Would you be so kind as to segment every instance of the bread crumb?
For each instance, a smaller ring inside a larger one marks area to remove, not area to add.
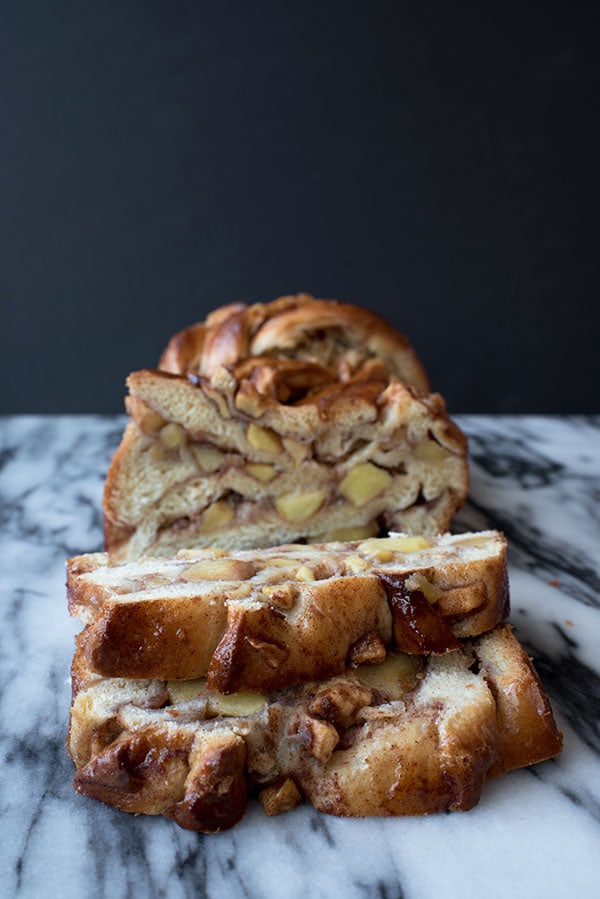
[[[551,586],[555,587],[559,587],[560,585],[560,580],[556,579],[557,578],[552,578],[547,581],[547,583]]]

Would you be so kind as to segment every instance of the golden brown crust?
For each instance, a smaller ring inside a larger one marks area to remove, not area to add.
[[[196,738],[190,758],[191,770],[186,782],[185,793],[180,800],[165,810],[164,814],[183,828],[197,831],[214,833],[230,828],[243,817],[247,806],[247,788],[245,770],[246,747],[243,738],[233,733],[216,733],[204,739]]]
[[[132,420],[126,426],[120,443],[112,458],[105,482],[102,502],[103,510],[103,525],[104,543],[106,547],[117,551],[123,542],[135,532],[135,525],[120,520],[120,514],[122,485],[130,479],[132,464],[136,458],[140,437],[140,429]]]
[[[171,560],[151,559],[120,565],[108,565],[106,556],[95,555],[93,562],[77,556],[68,567],[68,588],[71,613],[79,616],[87,625],[80,640],[90,666],[102,676],[189,679],[208,674],[210,686],[224,693],[245,689],[273,690],[304,681],[328,677],[343,670],[347,659],[355,659],[360,640],[377,638],[384,647],[391,644],[411,653],[444,653],[458,648],[457,637],[477,635],[503,621],[508,609],[505,539],[495,531],[430,539],[406,537],[318,546],[283,546],[257,552],[200,551]],[[414,540],[422,541],[423,549],[414,548]]]
[[[373,358],[380,359],[389,371],[422,393],[429,391],[426,374],[408,340],[373,312],[333,300],[320,300],[304,293],[293,296],[286,296],[269,303],[233,304],[213,312],[206,321],[186,329],[171,339],[160,360],[160,369],[177,374],[193,372],[210,378],[218,366],[230,367],[250,357],[269,357],[273,359],[302,359],[335,367],[350,369]]]
[[[227,626],[222,638],[214,650],[207,672],[209,687],[227,693],[242,689],[272,690],[304,681],[322,679],[343,671],[350,647],[364,634],[376,631],[386,644],[390,642],[390,614],[382,589],[375,578],[353,577],[319,582],[305,586],[297,601],[298,610],[287,617],[283,610],[267,606],[251,607],[241,601],[227,603]]]
[[[193,737],[182,730],[165,730],[157,733],[124,734],[93,758],[75,775],[74,786],[77,791],[127,812],[150,814],[160,814],[173,805],[174,796],[178,798],[184,794],[186,780],[190,769],[188,761]]]
[[[531,660],[512,632],[512,628],[508,625],[496,629],[493,636],[483,635],[474,642],[474,648],[487,681],[495,697],[500,736],[498,756],[489,775],[495,775],[556,756],[562,750],[562,736],[555,723],[550,703]]]
[[[470,809],[477,801],[486,778],[560,752],[560,737],[548,738],[557,729],[536,675],[509,629],[502,627],[446,656],[420,658],[422,674],[408,679],[395,698],[361,683],[361,668],[332,679],[274,693],[243,716],[208,715],[210,691],[198,681],[191,699],[175,700],[169,684],[149,682],[148,697],[167,692],[171,698],[161,709],[141,704],[136,681],[98,680],[81,659],[75,664],[82,682],[71,715],[69,750],[79,769],[74,779],[77,791],[127,811],[167,815],[184,827],[209,833],[233,825],[245,811],[247,792],[259,787],[267,815],[283,812],[305,798],[324,813],[345,816],[422,815],[446,809]],[[505,751],[523,732],[522,722],[526,721],[527,736],[516,754]],[[489,674],[492,665],[502,668],[502,685],[498,686],[497,673]],[[504,702],[510,695],[511,713],[505,715]]]
[[[245,773],[245,742],[233,733],[195,735],[182,729],[165,728],[136,734],[123,734],[103,749],[75,774],[74,787],[78,792],[127,812],[154,815],[161,814],[173,820],[183,828],[209,833],[215,833],[231,827],[241,819],[247,808],[247,789]]]
[[[131,602],[116,605],[107,603],[92,624],[88,625],[82,634],[82,647],[93,669],[104,675],[131,677],[149,676],[182,679],[199,676],[206,673],[217,645],[227,625],[227,607],[222,603],[218,605],[201,601],[200,597],[190,596],[177,600],[177,613],[173,614],[173,601]]]

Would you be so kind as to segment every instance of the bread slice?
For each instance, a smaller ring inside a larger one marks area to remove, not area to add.
[[[505,538],[495,531],[427,538],[406,535],[321,545],[287,545],[259,551],[205,550],[179,553],[174,559],[148,558],[113,566],[105,553],[72,558],[68,565],[69,609],[87,625],[77,640],[91,668],[103,676],[173,679],[189,679],[207,675],[210,688],[226,693],[244,689],[275,690],[304,681],[322,679],[342,672],[348,661],[382,658],[388,645],[412,654],[449,652],[457,649],[459,639],[484,633],[506,618],[508,607]]]
[[[467,495],[468,480],[465,436],[448,417],[440,394],[425,394],[427,379],[408,341],[365,310],[300,295],[267,304],[227,307],[210,316],[206,322],[174,338],[161,360],[165,370],[144,370],[129,375],[127,406],[131,419],[109,469],[103,500],[105,546],[113,559],[124,561],[147,555],[170,555],[183,548],[219,545],[225,548],[247,548],[304,540],[318,542],[371,536],[391,530],[425,533],[443,533]]]
[[[76,653],[73,669],[74,692],[68,741],[69,752],[78,769],[73,783],[77,791],[128,812],[165,815],[185,828],[210,833],[232,827],[244,814],[249,794],[258,793],[267,814],[275,814],[294,807],[304,798],[322,812],[343,816],[383,816],[420,815],[445,810],[470,809],[478,802],[484,781],[490,777],[558,755],[563,744],[547,699],[529,659],[507,626],[500,626],[483,637],[468,641],[455,651],[442,656],[410,655],[390,652],[381,664],[361,664],[334,678],[268,694],[239,693],[227,697],[209,690],[204,680],[177,682],[104,678],[90,671],[83,653]]]

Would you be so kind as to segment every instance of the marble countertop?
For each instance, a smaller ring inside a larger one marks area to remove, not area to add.
[[[67,556],[101,547],[100,497],[109,459],[121,436],[122,417],[73,416],[69,417],[8,417],[0,421],[0,508],[2,516],[0,630],[0,808],[3,822],[0,846],[0,895],[14,897],[253,897],[321,897],[413,899],[443,895],[444,899],[597,896],[600,871],[600,417],[456,417],[470,438],[472,483],[469,502],[456,521],[459,529],[502,528],[508,537],[512,606],[511,621],[536,662],[566,741],[562,755],[557,759],[487,783],[479,806],[470,812],[397,820],[346,820],[330,818],[304,807],[276,818],[266,818],[257,803],[235,829],[213,837],[186,832],[162,818],[132,817],[75,794],[70,786],[74,769],[64,750],[70,696],[69,667],[78,624],[67,616],[63,565]]]

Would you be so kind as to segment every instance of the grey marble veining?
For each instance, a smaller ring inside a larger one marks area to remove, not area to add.
[[[100,499],[106,467],[122,433],[122,417],[7,417],[0,422],[1,597],[0,602],[0,809],[3,817],[0,850],[0,895],[11,897],[258,897],[395,897],[533,897],[598,896],[600,866],[600,417],[572,418],[464,416],[458,420],[469,435],[472,461],[470,501],[457,518],[457,528],[501,527],[508,535],[512,606],[511,621],[536,661],[566,740],[563,754],[557,759],[488,783],[479,806],[470,812],[397,820],[338,820],[303,807],[277,818],[266,818],[257,803],[235,829],[214,837],[182,831],[167,820],[129,816],[75,794],[71,787],[73,768],[64,749],[70,695],[69,670],[77,624],[67,616],[64,583],[64,558],[101,547]]]

